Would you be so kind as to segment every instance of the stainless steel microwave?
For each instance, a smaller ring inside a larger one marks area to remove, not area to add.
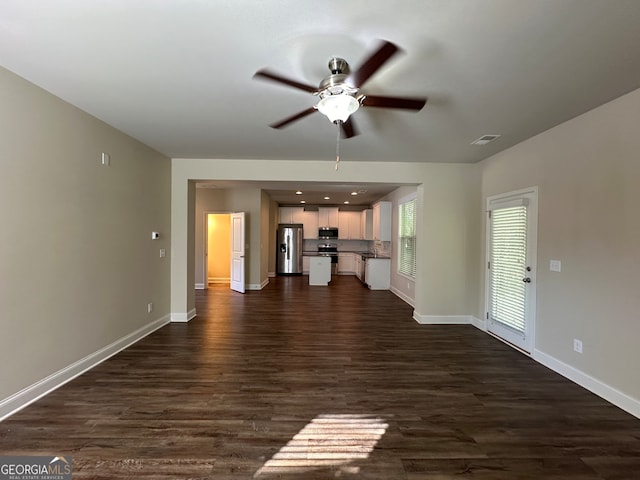
[[[323,239],[338,239],[338,228],[336,227],[320,227],[318,233],[318,238]]]

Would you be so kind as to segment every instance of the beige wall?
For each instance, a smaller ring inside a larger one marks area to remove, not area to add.
[[[418,268],[416,283],[416,306],[421,305],[417,312],[423,315],[439,317],[468,316],[476,303],[477,281],[480,269],[479,254],[477,246],[480,233],[480,223],[477,217],[477,206],[480,202],[479,166],[475,165],[452,165],[436,164],[426,166],[426,177],[417,190],[417,207],[421,217],[417,227],[417,235],[419,242],[417,254]]]
[[[170,250],[170,160],[81,111],[9,72],[0,68],[0,242],[0,401],[147,325],[163,317],[168,320],[170,284],[169,258],[160,259],[159,248]],[[101,151],[111,155],[111,167],[100,166]],[[151,231],[160,231],[160,240],[151,240]],[[148,302],[154,303],[154,312],[147,313]]]
[[[275,276],[276,272],[276,234],[279,222],[279,204],[270,198],[269,201],[269,222],[268,245],[267,249],[268,255],[268,274]]]
[[[272,201],[270,196],[263,191],[261,191],[260,204],[261,211],[260,216],[260,268],[259,277],[263,283],[265,282],[268,276],[270,256],[272,245],[270,238],[272,215]]]
[[[537,320],[535,334],[535,347],[537,354],[551,357],[619,391],[640,401],[640,385],[637,368],[640,363],[640,350],[637,345],[640,334],[640,297],[638,293],[640,265],[640,216],[638,212],[638,195],[640,191],[640,161],[638,142],[640,119],[640,89],[550,130],[497,155],[482,164],[482,197],[535,185],[539,187],[537,274]],[[562,273],[551,272],[548,265],[551,259],[562,261]],[[573,352],[572,344],[574,337],[583,341],[583,354]],[[478,278],[478,299],[484,298],[484,272]],[[484,233],[481,248],[484,256]],[[483,314],[479,308],[475,315]]]

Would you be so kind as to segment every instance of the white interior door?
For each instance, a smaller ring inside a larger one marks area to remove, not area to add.
[[[241,293],[245,293],[245,212],[240,212],[231,214],[231,260],[230,275],[231,279],[230,284],[231,289]]]
[[[536,274],[537,190],[536,188],[488,198],[487,251],[487,327],[488,331],[528,353],[532,353],[535,322]]]

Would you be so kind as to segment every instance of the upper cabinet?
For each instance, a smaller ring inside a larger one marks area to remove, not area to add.
[[[318,239],[318,217],[316,212],[312,211],[305,211],[303,207],[279,207],[279,223],[288,224],[303,224],[303,239]]]
[[[373,205],[373,239],[381,241],[391,241],[392,239],[391,227],[392,203],[387,201],[382,201]]]
[[[308,211],[304,210],[303,213],[303,239],[318,239],[318,217],[317,212],[313,211]]]
[[[391,214],[392,206],[391,202],[377,202],[372,208],[361,211],[339,211],[337,207],[318,207],[318,212],[311,210],[305,211],[304,207],[279,207],[279,223],[290,224],[302,224],[304,239],[317,239],[319,227],[338,227],[339,240],[370,240],[391,241]]]
[[[358,240],[362,239],[361,226],[361,216],[360,212],[354,211],[340,211],[338,221],[339,219],[338,228],[339,239],[352,240]]]
[[[304,207],[279,207],[279,223],[290,224],[303,223],[304,219]]]
[[[373,240],[373,209],[366,209],[361,212],[361,238],[364,240]]]
[[[318,207],[318,227],[338,227],[339,223],[339,218],[338,207]]]

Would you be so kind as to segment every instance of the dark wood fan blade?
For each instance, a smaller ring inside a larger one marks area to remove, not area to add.
[[[313,107],[309,108],[289,117],[282,120],[276,123],[269,125],[273,128],[278,129],[283,128],[289,124],[302,118],[315,112],[317,108]]]
[[[256,77],[266,79],[280,83],[299,89],[312,93],[315,93],[318,89],[310,85],[304,84],[269,71],[265,69],[261,69],[253,75],[255,79]]]
[[[387,61],[400,49],[392,43],[385,41],[358,69],[347,78],[346,82],[354,87],[359,88]]]
[[[367,107],[393,108],[419,111],[424,107],[427,101],[427,98],[390,97],[383,96],[367,95],[362,104]]]
[[[341,134],[342,138],[350,138],[355,136],[359,134],[359,133],[355,126],[354,120],[350,116],[346,122],[342,122],[340,126],[341,126]]]

